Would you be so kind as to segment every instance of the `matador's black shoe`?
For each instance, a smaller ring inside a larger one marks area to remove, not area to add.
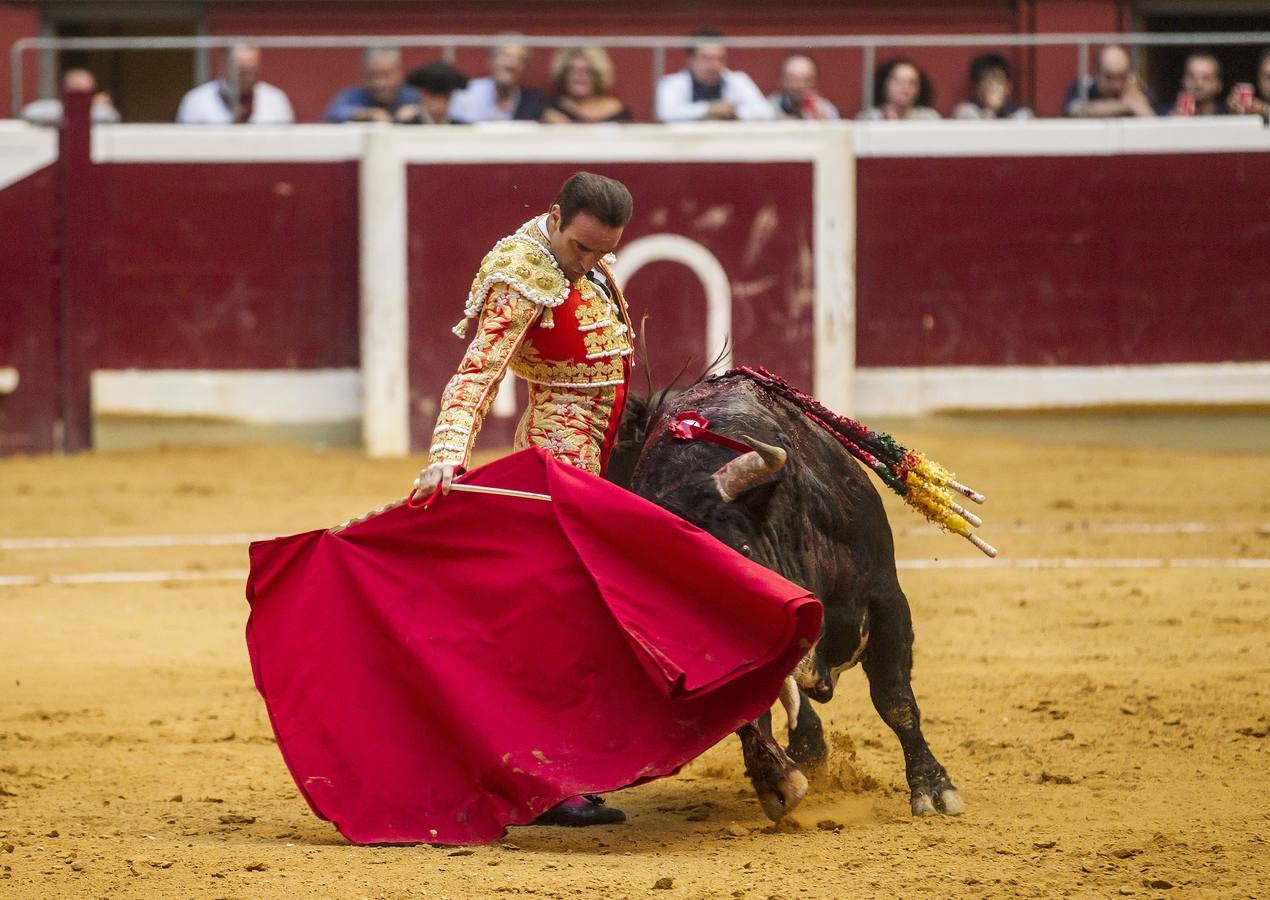
[[[531,824],[576,827],[619,824],[626,822],[626,815],[620,810],[606,805],[604,799],[596,795],[589,794],[572,797],[543,813]]]

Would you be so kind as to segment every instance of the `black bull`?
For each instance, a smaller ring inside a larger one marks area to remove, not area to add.
[[[913,629],[908,601],[897,580],[892,536],[883,505],[866,471],[833,439],[790,402],[772,395],[742,375],[705,380],[652,408],[638,400],[630,403],[609,465],[609,478],[699,527],[740,552],[814,593],[825,606],[819,642],[793,675],[798,688],[782,697],[792,714],[788,747],[783,751],[773,738],[770,712],[739,729],[746,769],[766,814],[775,821],[793,809],[809,787],[801,768],[811,771],[825,762],[828,752],[821,723],[807,697],[823,703],[831,699],[839,672],[861,662],[868,679],[872,703],[902,744],[913,814],[960,813],[963,803],[943,766],[935,759],[921,731],[919,710],[911,688]],[[710,430],[744,441],[757,449],[747,455],[704,440],[683,441],[667,433],[666,426],[684,411],[698,411],[711,423]]]

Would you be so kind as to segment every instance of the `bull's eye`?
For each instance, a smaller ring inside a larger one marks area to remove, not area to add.
[[[752,558],[753,554],[752,547],[748,544],[742,544],[740,548],[740,552],[748,558]]]

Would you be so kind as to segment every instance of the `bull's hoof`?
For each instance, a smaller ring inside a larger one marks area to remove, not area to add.
[[[932,756],[926,764],[910,767],[906,773],[910,789],[911,810],[914,816],[930,816],[939,813],[952,816],[960,815],[964,810],[964,804],[955,786],[949,777],[947,771]]]
[[[959,816],[964,810],[964,804],[957,790],[949,784],[937,793],[921,791],[914,791],[911,797],[911,807],[913,816],[931,816],[940,813],[951,816]]]
[[[767,786],[755,785],[758,798],[767,817],[774,822],[778,822],[792,811],[808,792],[809,786],[807,778],[797,768],[789,768],[775,784]]]
[[[964,804],[957,790],[950,788],[942,792],[937,806],[944,814],[952,816],[958,816],[964,811]]]
[[[817,727],[800,728],[790,732],[789,742],[785,752],[803,771],[819,770],[824,768],[828,761],[829,751],[817,722]]]
[[[913,816],[932,816],[936,814],[935,806],[931,797],[927,794],[916,794],[911,799],[911,807]]]

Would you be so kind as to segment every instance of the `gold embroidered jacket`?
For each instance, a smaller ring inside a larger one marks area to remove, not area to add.
[[[599,266],[612,292],[612,298],[585,276],[570,284],[544,242],[536,218],[496,244],[484,259],[469,292],[464,319],[453,330],[463,338],[472,319],[477,319],[476,332],[455,374],[443,392],[430,454],[431,462],[467,465],[476,436],[508,367],[529,384],[529,404],[516,432],[516,449],[539,445],[561,460],[599,474],[607,454],[628,375],[633,336],[625,303],[606,264]]]

